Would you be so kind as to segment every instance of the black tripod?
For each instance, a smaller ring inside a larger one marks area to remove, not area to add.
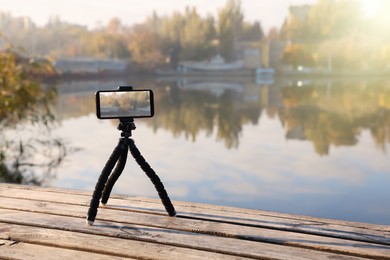
[[[92,226],[97,214],[97,210],[99,206],[99,200],[104,206],[108,200],[113,187],[115,183],[121,174],[125,166],[129,149],[133,157],[153,183],[166,210],[169,216],[175,216],[176,212],[161,181],[154,171],[145,160],[136,146],[133,139],[129,138],[132,130],[135,130],[135,126],[133,118],[125,120],[121,120],[117,128],[122,131],[118,144],[112,153],[103,169],[94,190],[90,204],[87,217],[87,224]],[[111,175],[111,172],[116,164],[116,166]]]

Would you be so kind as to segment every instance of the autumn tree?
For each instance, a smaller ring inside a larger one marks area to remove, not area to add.
[[[216,37],[214,26],[214,19],[209,15],[205,20],[198,14],[195,8],[191,8],[187,7],[185,13],[183,21],[183,26],[181,30],[180,38],[180,42],[182,51],[180,56],[182,60],[202,60],[212,55],[213,51],[212,40]]]
[[[50,109],[51,102],[55,100],[56,96],[56,92],[51,89],[44,89],[33,76],[46,72],[45,68],[47,64],[38,64],[38,62],[26,61],[26,59],[17,54],[14,49],[11,47],[0,52],[0,161],[0,182],[8,182],[39,185],[49,178],[53,169],[60,165],[63,159],[69,151],[62,140],[50,138],[47,133],[51,124],[55,119]],[[20,123],[25,124],[25,123],[39,126],[44,133],[43,136],[35,135],[28,139],[18,136],[12,135],[12,138],[7,137],[7,130],[14,128]],[[37,177],[34,173],[34,168],[39,168],[41,175]],[[34,160],[38,153],[39,161]],[[40,154],[43,149],[45,153]]]
[[[287,45],[285,49],[283,54],[282,61],[283,63],[291,65],[295,68],[299,66],[313,66],[314,64],[314,60],[312,56],[304,46],[297,44],[289,44],[291,45]]]
[[[129,50],[127,44],[126,40],[124,36],[124,31],[125,29],[121,22],[119,18],[112,18],[107,24],[106,28],[105,29],[105,43],[107,52],[107,56],[111,58],[121,59],[125,59],[130,58],[131,55]]]
[[[236,45],[241,33],[241,27],[244,17],[243,13],[241,9],[241,0],[227,0],[225,7],[219,11],[217,28],[219,41],[219,50],[221,54],[226,60],[230,60],[234,59],[234,53]]]
[[[255,22],[252,24],[247,22],[243,22],[242,25],[241,31],[241,35],[240,39],[243,41],[259,41],[264,38],[264,33],[259,22]]]
[[[132,60],[137,63],[142,63],[147,68],[152,68],[158,64],[163,63],[165,59],[165,55],[161,51],[162,47],[162,43],[161,39],[156,32],[154,32],[151,28],[144,24],[133,26],[130,33],[128,37],[128,48],[131,53]]]

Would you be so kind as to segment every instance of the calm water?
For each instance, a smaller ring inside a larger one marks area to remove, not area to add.
[[[95,115],[94,92],[99,89],[114,89],[118,86],[129,83],[138,88],[152,88],[155,94],[156,116],[151,119],[136,120],[137,129],[132,134],[139,149],[162,180],[171,199],[233,206],[348,220],[384,224],[390,224],[390,163],[389,159],[390,125],[390,81],[382,80],[302,80],[277,80],[273,82],[255,81],[250,79],[233,81],[151,79],[147,80],[90,81],[66,82],[57,85],[59,94],[55,109],[60,124],[52,131],[52,136],[62,138],[70,146],[81,149],[68,155],[56,171],[55,177],[48,179],[44,185],[93,191],[94,187],[102,168],[118,141],[120,133],[116,128],[117,122],[113,120],[98,120]],[[138,196],[158,197],[154,187],[132,158],[129,158],[124,172],[114,188],[114,193]]]

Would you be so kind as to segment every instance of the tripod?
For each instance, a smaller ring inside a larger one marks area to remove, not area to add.
[[[108,200],[113,187],[115,183],[120,176],[125,166],[129,149],[132,155],[141,168],[151,180],[154,185],[163,204],[169,216],[176,216],[176,212],[161,181],[154,171],[145,160],[136,146],[133,139],[129,138],[132,130],[135,130],[135,126],[133,118],[126,119],[121,119],[117,129],[122,131],[118,144],[113,151],[102,171],[94,190],[90,204],[86,220],[88,225],[93,225],[95,219],[97,214],[97,210],[99,206],[99,200],[104,206]],[[116,164],[116,166],[111,175],[111,172]]]

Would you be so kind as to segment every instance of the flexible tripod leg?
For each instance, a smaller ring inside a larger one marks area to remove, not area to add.
[[[115,183],[118,179],[123,171],[124,167],[125,167],[128,153],[128,151],[125,147],[114,170],[108,179],[103,190],[101,198],[101,203],[105,205],[105,203],[106,205],[112,190]]]
[[[99,200],[101,199],[103,189],[106,182],[112,170],[117,162],[123,151],[127,149],[127,143],[125,139],[121,137],[118,144],[113,151],[102,171],[96,184],[95,188],[90,204],[86,220],[88,225],[92,225],[96,217],[99,204]]]
[[[176,212],[161,181],[157,175],[147,162],[145,160],[136,146],[133,139],[129,139],[128,143],[130,151],[132,155],[141,168],[146,174],[150,179],[154,185],[165,208],[169,215],[170,216],[176,216]]]

